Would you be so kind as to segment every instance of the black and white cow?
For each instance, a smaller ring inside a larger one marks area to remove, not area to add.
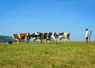
[[[40,39],[41,43],[43,40],[43,33],[41,32],[37,32],[32,34],[31,33],[31,38],[34,38],[33,42],[34,40],[34,42],[38,39]]]
[[[56,40],[58,36],[56,32],[52,33],[52,32],[47,33],[37,32],[32,34],[31,33],[31,37],[35,39],[34,40],[35,42],[38,38],[39,40],[40,38],[41,42],[46,41],[52,41],[56,42]]]
[[[63,33],[59,33],[58,36],[59,40],[61,41],[63,39],[68,39],[70,42],[70,33],[68,32],[64,33],[63,31]]]
[[[51,41],[56,42],[56,40],[58,37],[58,36],[56,32],[50,32],[48,33],[44,33],[43,39],[47,41],[50,41],[53,42]]]

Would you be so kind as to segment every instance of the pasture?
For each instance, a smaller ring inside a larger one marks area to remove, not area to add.
[[[18,43],[14,43],[11,45],[9,45],[5,43],[0,43],[0,68],[95,68],[95,42],[91,42],[87,44],[83,42],[62,42],[54,44],[55,43],[45,43],[39,44],[41,43],[36,43],[30,42],[29,44],[21,42],[22,43],[16,44]]]

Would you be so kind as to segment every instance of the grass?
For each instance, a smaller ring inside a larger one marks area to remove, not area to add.
[[[43,44],[37,43],[33,43],[31,42],[28,44],[22,42],[18,44],[16,43],[11,44],[13,45],[9,45],[5,43],[0,43],[0,68],[95,68],[95,42],[91,42],[87,44],[83,42],[71,42],[65,43],[67,42],[54,44],[52,43],[41,43]]]

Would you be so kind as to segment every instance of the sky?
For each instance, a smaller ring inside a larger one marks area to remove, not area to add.
[[[95,26],[95,0],[0,0],[0,35],[11,36],[12,36],[12,34],[16,33],[31,32],[29,33],[40,32],[55,32],[59,33],[64,32],[70,32],[71,34],[70,38],[72,39],[70,40],[81,41],[85,40],[85,29],[87,28],[92,31],[92,40],[95,40],[95,30],[94,32]]]

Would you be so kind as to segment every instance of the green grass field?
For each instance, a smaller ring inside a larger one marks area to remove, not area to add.
[[[5,43],[0,43],[0,68],[95,68],[95,42],[91,42],[87,44],[83,42],[67,42],[54,44],[52,43],[41,43],[43,44],[38,43],[34,43],[30,42],[29,44],[25,43],[22,43],[22,42],[18,44],[16,43],[11,44],[13,45],[9,45]]]

